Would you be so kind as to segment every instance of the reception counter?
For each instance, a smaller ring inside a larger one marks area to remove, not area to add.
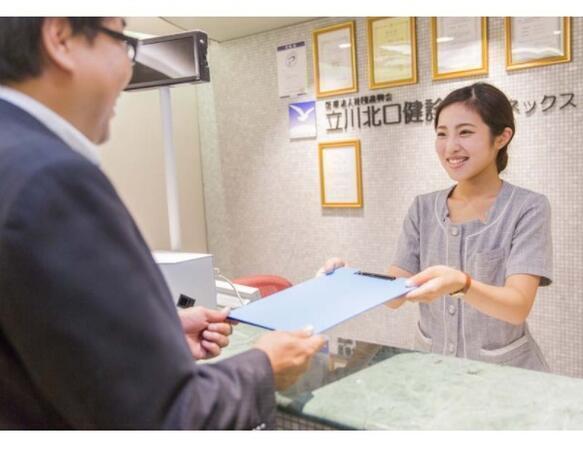
[[[327,346],[315,356],[311,368],[291,389],[276,394],[278,409],[278,428],[297,429],[323,429],[474,430],[583,429],[583,380],[579,379],[433,354],[417,352],[331,336]],[[249,349],[264,330],[239,323],[234,329],[230,344],[219,358],[225,358]]]

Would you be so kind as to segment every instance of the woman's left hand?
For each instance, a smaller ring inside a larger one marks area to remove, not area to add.
[[[445,266],[440,265],[430,267],[408,279],[408,285],[413,286],[420,286],[407,294],[405,298],[410,301],[425,303],[430,303],[444,296],[464,288],[466,277],[464,273],[458,270]]]

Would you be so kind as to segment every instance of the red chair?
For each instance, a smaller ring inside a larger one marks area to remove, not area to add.
[[[257,276],[242,277],[234,279],[232,283],[258,288],[262,298],[292,286],[292,283],[282,277],[274,275],[255,275]]]

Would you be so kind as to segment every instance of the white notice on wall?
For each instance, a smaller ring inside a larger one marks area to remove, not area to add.
[[[307,74],[306,51],[305,42],[298,42],[277,47],[278,86],[279,90],[279,97],[290,97],[307,93]]]
[[[352,145],[345,147],[339,147],[329,151],[324,152],[323,166],[325,183],[324,187],[326,203],[354,203],[358,202],[358,184],[355,149]]]

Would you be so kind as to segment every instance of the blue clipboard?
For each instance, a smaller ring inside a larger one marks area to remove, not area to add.
[[[230,319],[272,330],[290,331],[302,329],[307,326],[312,326],[316,335],[383,303],[399,298],[414,288],[405,286],[406,279],[366,273],[353,268],[340,268],[331,274],[309,280],[232,311],[229,316]]]

